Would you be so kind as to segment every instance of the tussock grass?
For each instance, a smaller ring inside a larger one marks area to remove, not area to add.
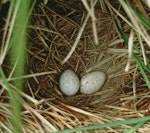
[[[31,24],[27,24],[27,19],[30,13],[27,10],[25,20],[19,21],[23,25],[22,32],[20,27],[16,32],[24,35],[18,41],[15,36],[12,42],[17,42],[20,47],[17,53],[15,48],[10,54],[8,50],[15,46],[11,42],[11,38],[16,35],[13,28],[17,21],[16,17],[17,13],[11,16],[11,11],[17,10],[17,4],[14,10],[11,5],[4,27],[2,42],[0,60],[1,66],[0,70],[1,74],[0,107],[0,125],[1,131],[13,132],[13,127],[16,131],[29,132],[63,132],[67,133],[72,132],[112,132],[116,133],[123,132],[134,132],[132,131],[144,132],[149,131],[149,100],[150,94],[149,90],[150,86],[149,75],[150,70],[149,63],[149,11],[149,1],[135,3],[122,1],[114,2],[108,0],[104,1],[99,1],[95,0],[91,1],[82,1],[70,0],[66,1],[60,0],[54,0],[50,2],[44,1],[44,3],[36,3],[33,11],[31,15]],[[64,96],[60,91],[58,82],[60,74],[67,68],[73,69],[80,77],[86,73],[96,70],[101,70],[105,72],[107,76],[107,81],[100,91],[93,95],[81,95],[80,93],[71,97]],[[22,61],[22,66],[18,65],[18,57],[20,51],[23,57]],[[11,113],[9,109],[13,107],[18,107],[19,112],[14,109]],[[9,102],[10,97],[15,97],[13,102]],[[26,28],[30,29],[31,32],[27,33]],[[21,125],[15,126],[18,121]],[[28,42],[25,35],[28,35]],[[13,118],[11,114],[16,114]],[[27,68],[25,68],[25,59]],[[7,25],[11,22],[10,27]],[[9,60],[10,57],[14,60]]]

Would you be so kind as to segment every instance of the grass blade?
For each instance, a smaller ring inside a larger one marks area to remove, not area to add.
[[[147,121],[143,121],[139,123],[133,127],[129,129],[122,133],[132,133],[138,129],[138,128],[142,127],[145,123]]]
[[[137,55],[133,53],[132,55],[138,65],[139,70],[140,70],[143,77],[149,89],[150,89],[150,82],[145,72],[144,73],[144,69],[148,71],[149,72],[150,72],[150,68],[144,64],[144,63]],[[128,40],[129,40],[127,36],[121,29],[117,23],[116,21],[116,26],[118,30],[121,35],[122,39],[124,39],[126,45],[128,45]],[[141,56],[142,53],[133,43],[133,47]]]
[[[12,77],[19,77],[23,75],[24,75],[25,66],[26,54],[25,47],[26,49],[27,39],[26,32],[26,27],[28,23],[29,16],[31,12],[30,11],[30,0],[23,1],[21,0],[14,0],[10,1],[10,8],[12,9],[11,16],[13,16],[9,20],[10,25],[11,29],[5,29],[12,32],[8,32],[9,34],[10,40],[8,37],[8,45],[5,45],[6,49],[8,50],[9,47],[9,52],[11,60],[10,61],[11,72],[9,76],[9,78]],[[7,122],[9,123],[9,127],[12,132],[16,133],[20,133],[22,128],[22,124],[21,113],[23,100],[19,92],[22,91],[23,85],[23,79],[19,79],[15,80],[12,81],[11,84],[16,87],[19,91],[15,91],[11,86],[10,88],[10,84],[4,73],[4,71],[2,67],[0,67],[0,74],[2,78],[2,83],[3,87],[7,90],[9,95],[10,109],[10,116],[8,116]],[[5,58],[6,54],[6,52],[2,53],[3,58]]]
[[[150,116],[146,116],[142,118],[135,118],[127,120],[120,121],[110,122],[111,123],[100,124],[88,126],[82,127],[71,129],[64,130],[56,132],[53,133],[68,133],[82,131],[93,130],[106,128],[110,127],[114,127],[123,125],[128,124],[132,124],[142,122],[146,122],[144,121],[150,120]]]

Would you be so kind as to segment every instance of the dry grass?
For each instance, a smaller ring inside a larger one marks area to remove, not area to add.
[[[37,5],[32,15],[31,25],[28,27],[32,29],[30,37],[30,42],[27,50],[29,54],[28,63],[28,75],[21,78],[27,78],[25,89],[25,93],[21,93],[24,99],[22,115],[24,123],[23,132],[38,132],[42,133],[55,131],[69,128],[73,128],[85,125],[109,122],[118,120],[122,120],[130,118],[144,116],[149,114],[149,105],[150,93],[140,73],[137,69],[137,67],[130,55],[130,60],[128,60],[129,54],[128,56],[129,51],[117,32],[114,22],[110,15],[108,8],[114,9],[120,16],[123,12],[118,3],[118,7],[113,7],[116,3],[109,3],[107,0],[106,4],[97,2],[95,7],[91,11],[90,8],[95,4],[91,2],[87,3],[77,2],[77,0],[68,0],[67,2],[62,0],[57,1],[53,0],[51,4],[46,5],[42,4]],[[93,95],[81,95],[79,92],[76,96],[70,97],[65,96],[60,92],[58,82],[61,72],[68,68],[72,69],[77,73],[79,77],[88,72],[95,70],[101,70],[105,72],[107,76],[107,80],[103,88],[97,93]],[[5,116],[9,114],[9,106],[7,103],[7,96],[4,89],[1,89],[0,96],[1,96],[0,101],[0,128],[10,131],[4,123],[5,120]],[[94,131],[104,133],[112,132],[117,133],[122,132],[131,127],[125,124],[123,127],[109,128],[104,130]],[[123,27],[126,33],[130,33],[131,23],[128,19],[123,16],[121,20],[117,19]],[[147,123],[144,127],[139,129],[139,133],[150,128]],[[127,74],[125,71],[125,67],[128,61],[131,62]],[[15,79],[9,79],[10,81]]]

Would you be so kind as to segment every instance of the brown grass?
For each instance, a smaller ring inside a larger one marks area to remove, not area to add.
[[[29,55],[27,62],[28,64],[28,75],[21,78],[27,78],[25,87],[25,91],[22,95],[26,101],[23,105],[23,109],[22,114],[24,123],[23,132],[49,132],[93,124],[102,123],[142,116],[149,114],[149,97],[150,97],[148,89],[135,63],[132,58],[128,74],[125,71],[125,67],[128,60],[128,50],[123,41],[117,32],[112,18],[108,9],[112,5],[117,3],[109,3],[110,5],[98,2],[90,13],[86,23],[84,23],[85,19],[88,15],[88,11],[93,3],[89,2],[87,7],[85,8],[82,2],[75,0],[68,0],[67,2],[62,0],[57,1],[53,0],[52,3],[46,5],[42,4],[37,4],[32,15],[31,24],[29,27],[32,31],[31,32],[29,46],[27,50]],[[100,70],[105,72],[107,76],[107,80],[104,86],[100,91],[93,95],[81,95],[79,92],[77,95],[70,97],[65,96],[60,92],[58,83],[60,74],[67,68],[74,70],[78,75],[80,77],[86,73],[95,70]],[[5,90],[1,89],[0,108],[0,121],[3,122],[7,114],[9,114],[8,106],[5,101],[6,97]],[[94,131],[104,133],[112,132],[116,133],[121,132],[130,127],[131,126],[125,125],[124,126],[115,128],[108,128],[104,130]],[[118,20],[128,34],[130,31],[130,22],[128,23],[122,19]],[[123,9],[120,9],[118,2],[118,7],[114,7],[115,10],[123,12]],[[9,130],[5,124],[1,124],[2,129]],[[149,128],[147,123],[144,129],[142,127],[139,131]],[[80,31],[82,27],[84,31]],[[64,60],[67,56],[69,57],[65,60]]]

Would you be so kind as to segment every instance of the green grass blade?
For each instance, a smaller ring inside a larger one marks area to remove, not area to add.
[[[150,30],[150,20],[148,20],[145,16],[140,13],[137,13],[135,12],[136,17],[138,18],[139,22],[149,30]]]
[[[127,36],[121,29],[117,23],[116,21],[115,24],[117,28],[117,29],[119,32],[126,45],[128,45],[128,40],[129,40]],[[147,72],[150,72],[150,68],[144,64],[142,60],[139,60],[139,61],[144,68]],[[138,49],[135,45],[134,43],[133,45],[133,49],[137,51],[140,55],[142,55],[142,51],[141,53],[140,49]]]
[[[126,45],[128,45],[128,42],[129,40],[127,36],[119,26],[115,20],[115,24],[117,28],[117,29],[119,32]],[[135,44],[133,44],[133,49],[137,51],[141,56],[142,54],[142,53],[138,47],[137,48]]]
[[[149,66],[146,66],[142,60],[135,54],[133,52],[133,55],[132,53],[133,57],[138,65],[139,70],[140,70],[143,77],[149,89],[150,89],[150,82],[145,72],[144,73],[144,69],[148,72],[150,72],[150,70]],[[122,38],[125,42],[126,45],[128,45],[128,40],[129,40],[127,36],[121,29],[117,23],[116,21],[115,23],[117,28]],[[142,54],[142,53],[134,44],[133,47],[141,56]]]
[[[129,124],[133,124],[141,122],[144,122],[150,120],[150,116],[146,116],[142,118],[134,118],[127,120],[117,121],[103,124],[99,124],[95,125],[87,126],[77,128],[64,130],[55,132],[52,133],[70,133],[74,132],[83,131],[93,130],[106,128],[111,127],[115,127],[128,124],[129,126]]]
[[[139,123],[133,127],[129,129],[122,133],[132,133],[136,131],[136,130],[144,125],[146,121],[143,121]]]
[[[10,97],[12,98],[13,97],[13,93],[11,88],[8,82],[4,72],[1,66],[0,67],[0,72],[1,82],[7,91]]]
[[[11,105],[11,110],[10,114],[11,113],[9,117],[11,118],[7,120],[12,124],[10,125],[9,126],[10,130],[12,130],[12,132],[18,133],[22,130],[20,129],[21,125],[20,110],[20,106],[18,106],[18,102],[19,102],[19,105],[21,101],[17,101],[16,103],[16,100],[21,100],[19,96],[18,97],[17,92],[14,92],[12,88],[8,82],[3,70],[1,66],[0,69],[0,76],[2,79],[2,83],[6,90],[8,91],[10,103]]]
[[[8,44],[8,48],[10,48],[10,50],[9,52],[11,60],[10,61],[10,67],[12,68],[11,73],[9,76],[10,77],[16,77],[21,76],[24,74],[25,66],[26,54],[25,47],[26,49],[27,39],[26,32],[27,32],[26,28],[30,14],[30,0],[14,0],[10,1],[10,6],[12,9],[12,11],[10,23],[12,29],[11,36],[10,40]],[[0,74],[2,78],[2,83],[8,92],[9,96],[10,108],[10,115],[7,120],[9,124],[9,128],[12,132],[16,133],[20,133],[22,129],[22,124],[21,113],[23,100],[19,92],[20,91],[22,91],[23,87],[23,81],[22,79],[14,80],[10,83],[18,89],[18,91],[16,91],[11,87],[6,78],[3,70],[1,66],[0,68]]]
[[[138,65],[138,67],[147,85],[150,90],[150,82],[145,72],[144,71],[142,64],[141,66],[141,61],[134,53],[133,56],[135,60]]]
[[[138,21],[149,30],[150,30],[150,20],[145,16],[139,12],[135,11],[130,5],[127,1],[126,4],[128,8],[129,9],[131,14],[133,14],[133,16],[135,16]],[[124,2],[125,1],[119,0],[119,1],[122,5]]]

